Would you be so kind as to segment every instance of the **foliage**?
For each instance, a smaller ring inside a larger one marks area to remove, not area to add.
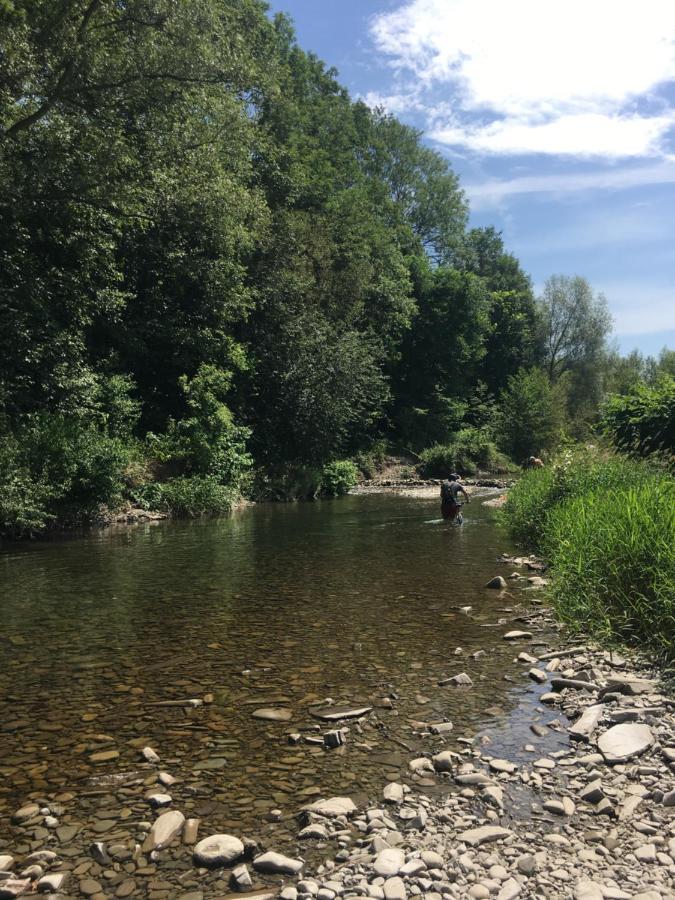
[[[552,511],[546,527],[546,549],[554,574],[552,595],[561,618],[578,629],[589,630],[623,642],[636,642],[675,658],[675,482],[667,476],[655,476],[637,480],[626,478],[623,483],[601,486],[572,497]]]
[[[515,461],[522,463],[531,455],[538,455],[555,447],[560,439],[564,421],[563,400],[559,390],[551,384],[546,373],[539,369],[521,371],[510,378],[506,389],[499,401],[497,428],[498,445]]]
[[[675,455],[675,377],[665,374],[653,385],[637,384],[631,391],[622,396],[616,395],[609,398],[602,411],[601,429],[617,448],[634,455],[642,456],[657,453],[663,454],[671,458]]]
[[[195,518],[210,515],[226,514],[230,512],[238,497],[238,492],[230,486],[223,484],[217,477],[206,475],[194,475],[173,478],[157,486],[155,493],[146,495],[146,499],[153,509],[165,510],[176,516]]]
[[[383,439],[375,442],[369,447],[356,453],[354,457],[354,462],[358,470],[364,478],[368,479],[373,478],[378,471],[384,466],[387,455],[387,443]]]
[[[467,475],[473,475],[479,470],[495,473],[506,472],[512,470],[512,464],[496,447],[489,432],[484,429],[463,428],[459,431],[451,443],[444,445],[435,445],[421,452],[419,471],[421,476],[427,478],[445,478],[451,472]]]
[[[320,492],[322,484],[322,471],[316,467],[295,463],[285,463],[259,470],[255,474],[253,493],[256,500],[276,500],[283,501],[312,500],[317,498]]]
[[[358,481],[358,470],[355,464],[351,461],[347,460],[331,462],[323,468],[322,475],[322,479],[321,492],[329,496],[336,496],[347,493]]]
[[[59,415],[37,414],[25,420],[20,428],[6,434],[2,447],[2,466],[0,478],[0,533],[13,537],[42,532],[54,521],[77,523],[89,520],[97,515],[102,506],[115,506],[122,498],[125,487],[124,473],[132,457],[133,446],[94,427]]]

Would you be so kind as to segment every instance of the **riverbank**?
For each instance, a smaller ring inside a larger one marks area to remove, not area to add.
[[[495,709],[494,725],[473,733],[460,718],[451,723],[434,712],[425,719],[425,698],[418,693],[419,717],[406,719],[410,736],[385,770],[387,783],[380,797],[356,789],[323,803],[320,780],[314,782],[305,802],[269,810],[252,831],[237,828],[237,814],[218,799],[225,757],[211,754],[194,781],[177,772],[175,753],[138,735],[129,741],[139,762],[130,769],[109,737],[93,728],[82,750],[100,771],[86,789],[33,790],[12,814],[12,840],[2,845],[3,867],[17,873],[0,884],[0,896],[28,896],[39,885],[67,897],[148,897],[157,900],[214,898],[245,890],[244,896],[308,900],[359,897],[387,900],[497,897],[666,900],[675,876],[675,813],[673,789],[675,700],[659,681],[659,673],[643,656],[611,654],[591,644],[572,643],[538,599],[544,583],[537,560],[505,556],[501,566],[506,588],[484,591],[486,604],[501,603],[504,615],[485,634],[480,646],[458,647],[445,661],[445,675],[425,684],[428,697],[440,692],[457,697],[465,707],[481,688],[482,663],[491,655],[506,651],[525,676],[529,689],[504,668],[513,689],[532,697],[527,739],[504,753],[503,716]],[[395,722],[401,702],[395,689],[380,694],[381,699],[347,709],[325,701],[309,708],[323,717],[308,732],[282,705],[257,710],[277,736],[279,763],[296,757],[295,771],[302,771],[310,754],[320,752],[345,767],[348,752],[377,740]],[[185,696],[156,703],[157,711],[182,716],[186,737],[215,699],[213,695]]]

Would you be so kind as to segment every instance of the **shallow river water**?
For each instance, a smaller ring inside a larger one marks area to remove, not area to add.
[[[416,752],[456,747],[456,738],[479,735],[489,724],[495,750],[515,758],[532,735],[528,725],[537,719],[537,687],[529,683],[504,634],[534,595],[516,586],[501,592],[483,588],[490,577],[511,572],[495,560],[511,547],[493,512],[476,499],[466,510],[464,526],[454,528],[440,521],[436,496],[382,493],[307,504],[259,505],[221,521],[164,523],[0,550],[1,627],[0,636],[0,847],[11,845],[10,813],[31,799],[67,797],[60,822],[94,838],[98,820],[120,827],[119,804],[129,803],[121,819],[136,817],[144,788],[123,788],[153,771],[138,753],[147,744],[160,753],[163,768],[179,779],[171,792],[186,815],[201,816],[208,829],[256,835],[275,827],[282,842],[294,829],[264,824],[272,807],[291,815],[312,797],[347,794],[353,798],[379,797],[386,780],[410,780],[406,763]],[[345,746],[330,751],[307,743],[288,744],[288,732],[331,728],[312,715],[327,697],[340,706],[375,706],[363,728],[352,726]],[[418,737],[416,723],[449,720],[455,727],[446,738]],[[261,706],[289,710],[289,721],[271,722],[252,717]],[[440,687],[438,679],[464,671],[474,680],[472,688]],[[191,698],[213,700],[194,709],[156,704]],[[56,840],[66,844],[72,832],[62,832]]]

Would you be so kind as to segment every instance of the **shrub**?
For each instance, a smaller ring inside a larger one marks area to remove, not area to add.
[[[358,481],[358,470],[356,466],[353,462],[347,460],[331,462],[324,467],[322,474],[321,492],[329,496],[334,496],[347,493]]]
[[[624,396],[614,396],[609,399],[604,408],[601,420],[601,429],[617,448],[634,455],[648,455],[652,453],[663,453],[671,457],[675,454],[675,378],[669,375],[663,375],[654,385],[638,384],[632,392]]]
[[[559,616],[568,623],[625,642],[639,642],[656,649],[669,657],[675,657],[675,482],[667,477],[653,475],[629,486],[599,487],[569,499],[552,510],[546,524],[545,547],[553,571],[552,594]]]
[[[289,501],[315,499],[321,490],[322,480],[322,471],[309,465],[286,463],[270,469],[260,470],[255,474],[253,490],[254,497],[259,500],[274,500]]]
[[[453,442],[443,445],[439,444],[424,450],[420,455],[421,462],[419,467],[420,475],[425,478],[444,477],[452,470],[465,475],[473,475],[480,469],[491,472],[510,471],[513,467],[509,459],[498,451],[488,431],[484,429],[465,428],[458,431]]]
[[[104,506],[114,506],[120,502],[125,488],[124,473],[132,454],[132,446],[120,438],[112,437],[92,425],[83,425],[80,420],[47,413],[28,417],[21,425],[3,436],[0,464],[0,530],[3,534],[18,537],[43,531],[52,523],[74,524],[90,520]]]
[[[387,454],[387,446],[386,441],[382,440],[375,443],[367,450],[363,450],[357,453],[354,458],[354,462],[364,478],[373,478],[383,466],[385,462]]]
[[[155,508],[165,509],[173,515],[194,518],[203,516],[225,514],[230,512],[238,496],[237,490],[229,486],[225,486],[214,476],[198,476],[172,478],[167,482],[155,486],[155,491],[159,489],[154,498],[156,502],[152,504]]]

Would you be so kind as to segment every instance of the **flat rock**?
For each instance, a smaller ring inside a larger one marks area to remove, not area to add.
[[[157,849],[161,849],[168,845],[182,830],[185,822],[185,816],[179,810],[172,810],[164,813],[157,818],[153,824],[143,845],[144,852],[148,852]]]
[[[253,866],[255,870],[265,874],[279,874],[296,875],[301,871],[304,865],[303,861],[298,859],[294,859],[273,851],[269,851],[256,857],[253,861]]]
[[[372,711],[372,706],[366,706],[362,707],[349,707],[321,709],[311,711],[313,716],[325,721],[336,721],[344,719],[357,718],[365,715]]]
[[[404,851],[397,848],[388,848],[380,851],[377,855],[373,864],[373,869],[379,876],[388,877],[397,875],[405,863],[405,855]]]
[[[349,816],[356,812],[357,807],[351,799],[347,797],[335,797],[328,799],[321,799],[306,807],[307,811],[330,818],[335,818],[341,816]]]
[[[291,710],[284,708],[261,708],[252,712],[253,717],[260,720],[273,721],[288,721],[292,719],[292,714]]]
[[[605,707],[603,704],[595,704],[586,708],[580,717],[568,730],[571,738],[577,740],[588,740],[596,728],[603,714]]]
[[[512,774],[519,770],[517,765],[507,760],[501,759],[491,759],[488,763],[490,769],[494,772]]]
[[[531,632],[524,631],[518,630],[513,630],[508,632],[503,636],[504,640],[531,639],[533,636]]]
[[[203,839],[194,847],[193,858],[196,865],[210,868],[230,865],[242,856],[245,848],[243,842],[236,837],[228,834],[217,833]]]
[[[450,684],[457,686],[469,686],[473,685],[473,682],[469,675],[465,673],[460,673],[458,674],[447,678],[441,679],[438,682],[439,686],[444,686]]]
[[[484,825],[480,827],[468,830],[458,835],[458,841],[466,843],[472,846],[479,846],[483,844],[500,840],[510,837],[513,833],[508,829],[497,826]]]
[[[28,804],[15,812],[12,816],[12,823],[19,825],[39,814],[40,807],[36,804]]]
[[[28,892],[31,886],[31,879],[9,878],[0,882],[0,898],[13,898],[18,897]]]
[[[607,762],[618,763],[625,761],[644,752],[654,743],[654,736],[650,727],[645,724],[625,723],[614,726],[600,736],[597,742],[597,746]]]

